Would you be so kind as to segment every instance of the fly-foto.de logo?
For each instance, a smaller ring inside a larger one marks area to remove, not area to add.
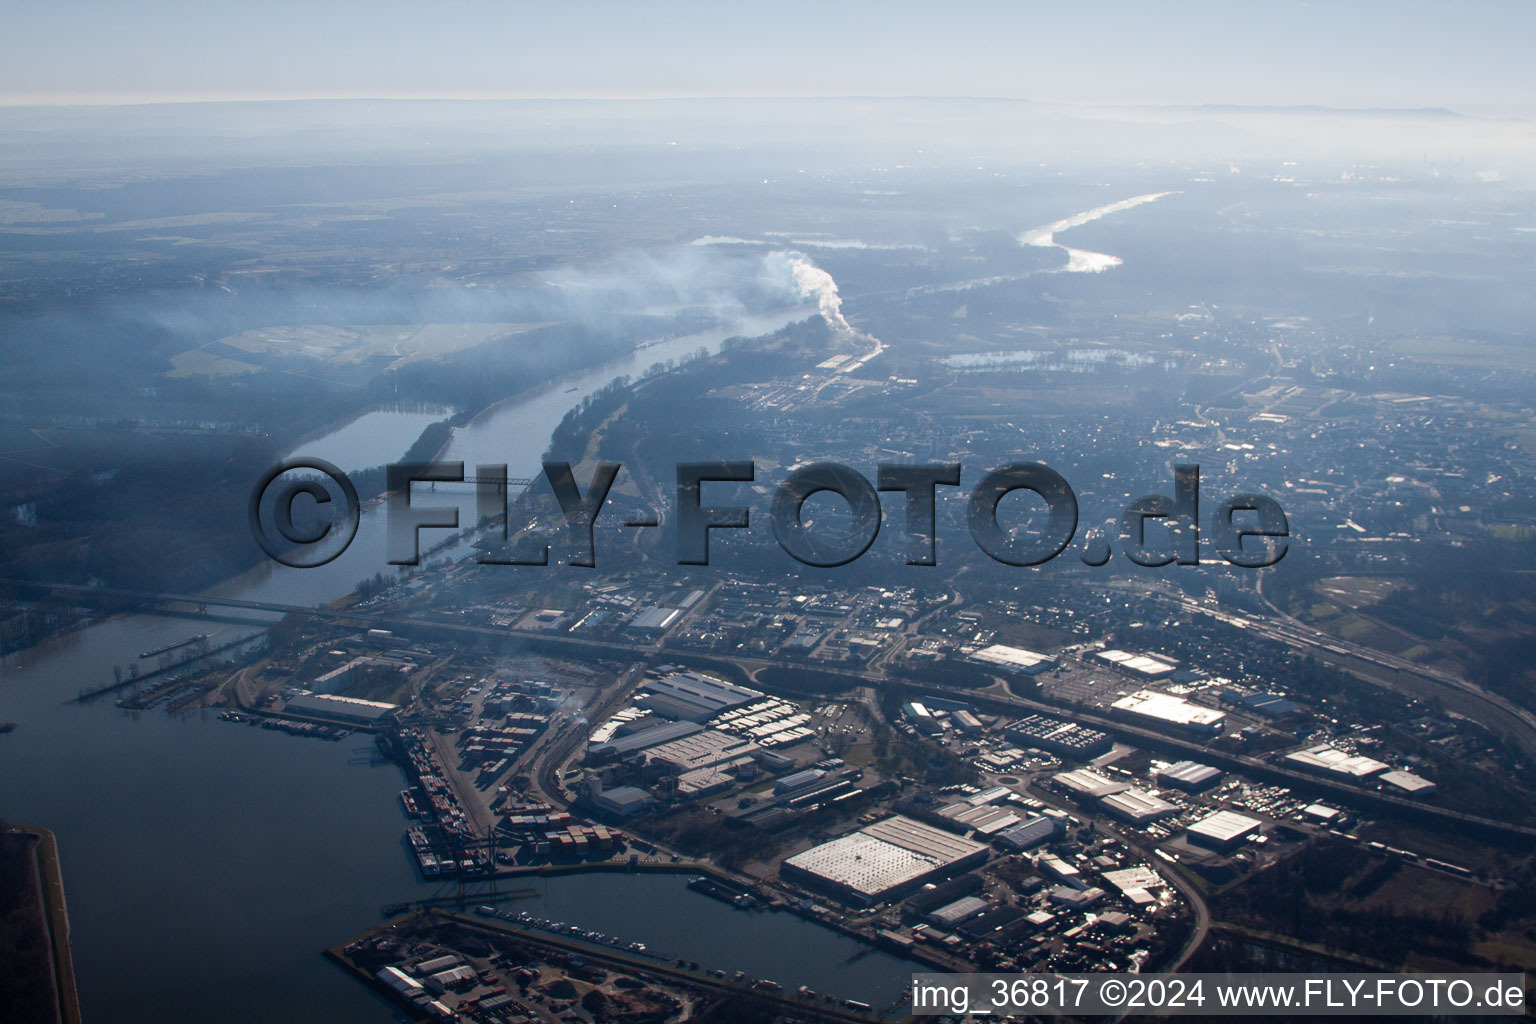
[[[874,482],[855,469],[834,462],[818,462],[792,470],[777,486],[765,511],[773,537],[784,552],[804,565],[829,569],[856,561],[875,544],[886,512],[880,494],[892,495],[890,516],[905,532],[905,563],[910,566],[937,566],[937,508],[945,489],[961,486],[960,463],[879,464]],[[266,473],[251,492],[248,511],[253,537],[269,556],[287,566],[305,568],[323,565],[340,555],[357,534],[361,508],[355,487],[345,473],[321,459],[289,459]],[[1064,553],[1080,535],[1077,495],[1063,476],[1039,462],[1016,462],[989,471],[969,490],[965,522],[976,547],[1001,564],[1023,567],[1041,565]],[[419,565],[423,530],[459,528],[460,508],[422,503],[433,496],[412,493],[412,484],[473,483],[476,520],[507,530],[510,487],[535,482],[509,479],[506,465],[480,465],[470,477],[462,462],[397,463],[386,467],[386,558],[391,565]],[[1174,466],[1172,494],[1153,493],[1133,500],[1119,513],[1117,544],[1097,529],[1083,532],[1077,556],[1091,567],[1107,564],[1116,549],[1135,565],[1201,565],[1200,472],[1195,464]],[[753,529],[752,506],[704,501],[704,484],[741,485],[756,482],[756,467],[750,460],[677,463],[673,514],[626,520],[624,527],[659,528],[669,518],[679,565],[709,565],[711,531]],[[1279,503],[1264,495],[1239,492],[1217,503],[1207,519],[1212,548],[1222,561],[1243,569],[1275,565],[1288,550],[1289,523]],[[594,532],[622,464],[598,462],[583,489],[568,463],[546,462],[541,473],[561,511],[567,566],[595,568]],[[477,551],[481,564],[548,566],[550,544],[535,533],[510,549]],[[1005,525],[998,510],[1005,496],[1025,491],[1044,504],[1044,526],[1026,531]],[[821,531],[803,515],[808,498],[824,493],[838,496],[847,505],[847,528]]]

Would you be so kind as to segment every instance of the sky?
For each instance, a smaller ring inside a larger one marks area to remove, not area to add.
[[[228,3],[174,0],[9,0],[0,45],[0,104],[27,104],[380,97],[425,98],[790,96],[976,96],[1087,103],[1314,105],[1341,107],[1448,107],[1468,114],[1536,115],[1536,76],[1529,71],[1531,40],[1536,39],[1536,3],[1520,0],[1450,4],[1402,0],[1138,3],[908,2],[579,3],[448,0],[432,4],[394,0]]]

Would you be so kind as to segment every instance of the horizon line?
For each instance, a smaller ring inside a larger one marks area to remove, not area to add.
[[[503,102],[638,103],[788,101],[806,102],[844,100],[897,102],[930,101],[957,101],[1096,109],[1218,111],[1241,112],[1319,112],[1365,114],[1415,114],[1501,120],[1530,118],[1530,113],[1471,113],[1442,105],[1384,106],[1309,103],[1240,103],[1213,101],[1057,100],[1015,96],[960,94],[890,94],[818,93],[812,94],[606,95],[482,94],[406,95],[377,95],[363,94],[260,96],[234,94],[193,97],[79,97],[56,94],[37,96],[0,94],[0,109],[82,108],[332,103],[493,103]]]

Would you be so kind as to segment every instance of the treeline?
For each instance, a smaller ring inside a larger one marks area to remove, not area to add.
[[[252,486],[276,460],[270,446],[253,440],[238,445],[233,452],[212,452],[207,446],[162,457],[159,449],[149,448],[113,474],[79,474],[35,499],[36,525],[22,526],[10,521],[0,528],[0,575],[51,582],[92,583],[142,590],[190,592],[249,568],[265,557],[249,534],[245,504]]]
[[[1220,898],[1212,907],[1220,919],[1246,924],[1330,949],[1366,951],[1371,958],[1393,964],[1403,964],[1411,954],[1441,956],[1466,964],[1474,934],[1471,922],[1448,906],[1437,912],[1404,911],[1383,905],[1362,906],[1358,903],[1372,894],[1396,871],[1395,865],[1382,866],[1345,843],[1329,839],[1315,844],[1259,873]]]

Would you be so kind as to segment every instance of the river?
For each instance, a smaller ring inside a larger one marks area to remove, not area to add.
[[[213,629],[219,644],[260,628],[139,614],[120,617],[14,654],[0,666],[0,719],[19,722],[18,730],[0,737],[0,811],[9,820],[51,827],[59,839],[82,1007],[87,1021],[147,1022],[173,1020],[374,1022],[392,1017],[389,1006],[320,957],[321,950],[374,923],[381,905],[451,891],[451,886],[419,880],[403,844],[399,770],[377,760],[367,735],[329,743],[221,722],[211,712],[126,714],[107,699],[82,706],[63,703],[82,689],[111,680],[113,666],[139,663],[138,654]],[[700,963],[888,1005],[915,967],[788,914],[745,914],[687,889],[681,876],[588,875],[538,880],[541,897],[511,906],[618,935]],[[671,340],[497,406],[453,435],[447,458],[510,464],[510,474],[532,476],[548,437],[567,409],[618,375],[637,377],[655,363],[719,345],[726,337],[763,335],[810,314],[801,308]],[[342,558],[317,571],[261,566],[214,589],[219,595],[297,604],[331,601],[383,566],[382,515],[365,513],[358,538]],[[369,465],[379,449],[356,449],[342,429],[303,448],[348,468]],[[351,437],[373,446],[374,432],[352,429]]]

